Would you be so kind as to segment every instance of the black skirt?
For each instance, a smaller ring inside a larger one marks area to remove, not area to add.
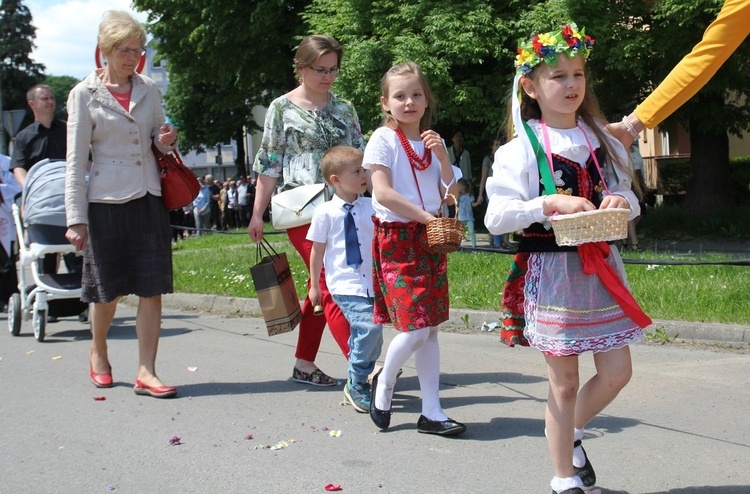
[[[89,242],[84,254],[81,298],[83,302],[106,303],[125,295],[134,294],[140,297],[150,297],[173,292],[173,280],[171,238],[168,213],[159,197],[147,194],[143,197],[121,204],[89,203]]]

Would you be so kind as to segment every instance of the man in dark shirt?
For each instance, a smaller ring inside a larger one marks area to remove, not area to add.
[[[13,155],[10,168],[21,188],[25,183],[27,172],[34,164],[46,158],[53,160],[66,160],[66,122],[58,119],[54,119],[55,107],[55,98],[49,86],[45,85],[36,85],[27,92],[27,102],[34,115],[34,122],[19,132],[15,139]]]
[[[66,160],[67,128],[65,121],[54,118],[56,104],[54,95],[49,85],[34,85],[27,93],[27,102],[34,115],[34,122],[19,132],[15,138],[13,155],[10,168],[22,189],[26,181],[28,170],[35,164],[43,159],[58,160]],[[39,264],[41,273],[56,273],[58,268],[58,254],[47,254]],[[65,254],[65,261],[69,272],[82,272],[82,258],[73,254]],[[79,319],[83,322],[87,321],[87,310],[79,315]],[[56,316],[49,314],[48,322],[53,322],[57,320]]]

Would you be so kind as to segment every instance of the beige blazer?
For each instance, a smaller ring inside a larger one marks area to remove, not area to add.
[[[159,132],[164,120],[160,91],[150,78],[134,74],[129,111],[125,110],[115,99],[98,77],[103,69],[96,69],[72,89],[67,102],[68,117],[67,158],[65,198],[67,225],[88,224],[88,202],[120,204],[151,194],[161,197],[161,190],[158,166],[151,150],[152,140]],[[164,152],[172,150],[157,142],[158,148]],[[89,151],[93,160],[89,164]]]

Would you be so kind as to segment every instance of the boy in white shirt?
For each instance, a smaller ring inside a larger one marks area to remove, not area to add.
[[[362,164],[363,153],[354,147],[335,146],[327,151],[320,163],[321,174],[335,190],[335,194],[331,200],[316,208],[307,236],[313,243],[310,261],[311,280],[308,297],[315,306],[321,304],[320,277],[324,274],[326,283],[333,299],[341,309],[350,325],[348,378],[344,390],[345,399],[360,413],[369,413],[371,392],[368,377],[381,353],[383,340],[382,325],[373,323],[372,246],[374,227],[372,220],[373,210],[371,198],[360,196],[367,190],[369,178]]]

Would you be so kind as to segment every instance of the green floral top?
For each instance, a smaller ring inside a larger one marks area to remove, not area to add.
[[[351,146],[363,150],[365,145],[355,108],[348,102],[331,93],[329,102],[323,109],[307,110],[296,105],[285,96],[274,99],[268,109],[265,120],[263,138],[253,165],[254,172],[280,179],[279,186],[282,191],[299,186],[325,182],[318,166],[324,152],[335,145]]]

